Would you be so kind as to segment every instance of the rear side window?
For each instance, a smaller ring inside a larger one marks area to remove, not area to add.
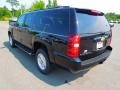
[[[78,33],[92,33],[105,32],[110,30],[109,24],[108,23],[106,19],[103,15],[93,15],[82,13],[78,13],[77,11],[76,15],[77,25]]]
[[[49,18],[48,22],[49,20],[49,24],[47,25],[49,25],[45,31],[45,32],[54,33],[52,34],[66,35],[64,36],[68,35],[69,31],[69,10],[67,9],[68,10],[64,9],[66,10],[60,10],[50,11],[49,14]],[[48,19],[48,17],[46,18]]]

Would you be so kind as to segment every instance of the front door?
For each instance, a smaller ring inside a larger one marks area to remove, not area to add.
[[[21,15],[23,16],[20,16],[17,22],[17,24],[14,30],[13,31],[13,35],[15,40],[21,43],[22,43],[22,41],[21,36],[22,38],[21,33],[22,29],[24,25],[25,15]]]
[[[28,47],[28,48],[32,48],[32,36],[35,34],[33,34],[31,29],[28,27],[23,27],[21,33],[22,38],[21,36],[22,44]]]

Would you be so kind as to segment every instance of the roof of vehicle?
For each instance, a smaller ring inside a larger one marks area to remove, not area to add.
[[[39,11],[49,11],[53,10],[64,9],[68,8],[68,9],[72,7],[66,6],[59,6],[57,7],[45,9],[41,9],[35,10],[25,13],[26,14],[27,14]]]
[[[60,6],[52,8],[51,8],[40,10],[41,9],[37,10],[31,11],[27,13],[24,14],[27,14],[39,11],[45,11],[54,10],[67,9],[74,9],[78,12],[85,13],[92,13],[102,15],[104,15],[104,13],[99,11],[90,9],[76,8],[68,6]]]
[[[77,8],[72,7],[68,6],[59,6],[57,7],[51,8],[40,10],[41,9],[32,11],[30,12],[39,11],[44,11],[48,10],[46,11],[50,10],[63,9],[69,8],[67,9],[71,8],[81,11],[92,11],[102,13],[104,13],[96,10],[89,9]]]

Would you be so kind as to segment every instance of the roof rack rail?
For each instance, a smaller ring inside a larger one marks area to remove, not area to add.
[[[56,6],[58,7],[53,7],[45,9],[41,9],[33,10],[33,11],[46,10],[52,9],[63,8],[70,8],[70,6]],[[31,12],[30,10],[29,12]]]
[[[69,8],[69,6],[56,6],[58,7],[53,7],[47,9],[49,9],[60,8]]]

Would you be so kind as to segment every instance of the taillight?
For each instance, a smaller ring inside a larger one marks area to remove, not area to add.
[[[71,35],[68,39],[68,43],[66,52],[67,56],[72,57],[70,58],[75,58],[79,56],[80,52],[80,35],[74,34],[76,35]]]
[[[110,45],[112,40],[112,31],[110,31],[110,39],[109,37],[108,45]]]

